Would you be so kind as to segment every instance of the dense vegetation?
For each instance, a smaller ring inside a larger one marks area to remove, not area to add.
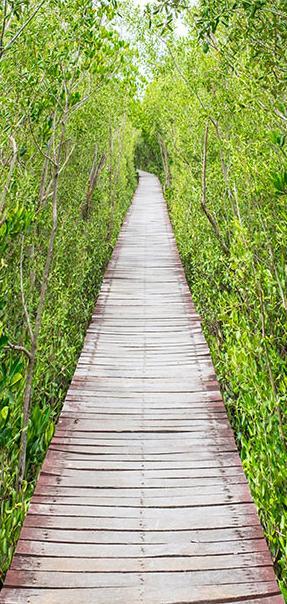
[[[91,2],[71,0],[59,2],[5,2],[2,16],[1,63],[1,200],[0,244],[1,248],[1,359],[0,371],[1,393],[0,407],[1,491],[0,567],[3,574],[7,568],[32,489],[34,479],[53,433],[54,425],[75,366],[101,279],[135,186],[134,149],[136,134],[129,117],[134,86],[134,76],[127,45],[109,25],[115,16],[110,2],[102,3],[96,12]]]
[[[287,183],[286,129],[287,123],[286,70],[287,13],[285,2],[228,2],[204,0],[199,9],[187,11],[188,35],[180,40],[164,39],[167,52],[146,92],[142,109],[142,144],[139,150],[142,164],[161,175],[179,248],[196,306],[200,312],[244,465],[276,565],[283,590],[287,580],[287,502],[286,495],[287,473],[287,414],[286,403],[287,381],[286,369],[287,349],[287,249],[287,212],[286,205]]]
[[[285,0],[201,0],[191,9],[184,0],[160,0],[150,8],[146,22],[131,10],[130,4],[87,0],[3,0],[0,25],[1,113],[3,126],[0,133],[1,188],[0,205],[1,286],[0,417],[1,508],[0,567],[3,575],[7,569],[33,487],[33,483],[48,445],[74,368],[102,276],[136,183],[134,164],[159,174],[162,180],[177,240],[194,300],[201,315],[243,462],[273,556],[283,592],[287,590],[287,493],[287,422],[286,399],[287,314],[286,215],[287,175],[286,134],[287,120],[286,71],[287,13]],[[183,38],[173,34],[172,18],[181,11],[188,30]],[[146,63],[137,72],[138,61]],[[129,27],[136,31],[126,36]],[[145,78],[153,79],[145,86]]]

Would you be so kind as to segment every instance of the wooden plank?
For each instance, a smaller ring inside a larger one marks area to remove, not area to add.
[[[104,476],[100,472],[96,477],[92,472],[89,480],[85,471],[81,476],[78,471],[71,476],[55,476],[42,473],[37,482],[41,485],[71,487],[75,489],[84,487],[97,489],[102,488],[108,488],[112,489],[119,488],[123,488],[127,489],[134,488],[141,489],[144,483],[145,488],[156,489],[161,488],[166,490],[193,487],[217,486],[222,484],[223,478],[227,486],[235,484],[246,484],[246,480],[244,476],[225,477],[205,478],[200,477],[196,478],[166,478],[162,476],[157,478],[151,478],[139,476],[137,481],[133,480],[122,472],[116,478],[112,472],[108,476]]]
[[[46,464],[44,468],[45,474],[51,476],[69,477],[72,482],[80,480],[80,484],[88,484],[91,486],[100,486],[106,482],[112,481],[115,486],[119,480],[119,484],[124,479],[126,485],[136,485],[141,483],[144,474],[149,484],[153,484],[151,480],[164,480],[173,479],[177,481],[181,479],[192,480],[209,478],[238,477],[242,477],[242,470],[239,466],[212,468],[189,468],[183,469],[175,468],[169,469],[165,468],[159,469],[154,469],[146,468],[143,460],[141,469],[128,469],[118,468],[114,462],[114,467],[108,470],[103,468],[102,470],[94,467],[94,462],[78,462],[71,467],[68,467],[60,463],[58,465]]]
[[[171,526],[177,519],[179,515],[178,508],[174,506],[166,507],[164,512],[161,507],[154,506],[146,508],[143,504],[139,509],[134,506],[129,507],[117,505],[113,511],[110,506],[88,505],[82,506],[70,504],[68,505],[58,504],[40,504],[32,502],[29,511],[29,515],[58,516],[94,517],[108,517],[116,513],[116,517],[133,518],[144,518],[146,522],[155,520],[157,522],[166,522]],[[218,517],[223,516],[226,520],[243,515],[246,518],[250,514],[254,515],[254,507],[253,503],[241,503],[239,504],[225,504],[205,506],[182,506],[185,510],[184,515],[184,519],[189,526],[194,522],[198,522],[203,512],[206,516],[210,517],[214,516]],[[160,524],[158,528],[160,531]]]
[[[67,541],[52,541],[53,535],[51,530],[48,534],[52,540],[32,540],[20,539],[17,549],[17,554],[14,558],[13,564],[13,568],[17,568],[14,564],[17,560],[18,555],[27,555],[38,564],[40,557],[54,557],[59,558],[64,557],[75,558],[76,562],[81,558],[124,558],[169,557],[174,558],[182,556],[190,558],[196,557],[201,560],[206,557],[210,557],[216,564],[218,557],[229,556],[235,565],[237,562],[237,555],[246,554],[261,553],[270,558],[264,539],[239,539],[234,542],[230,541],[201,543],[191,543],[185,542],[181,543],[155,544],[127,544],[115,543],[109,544],[87,543],[83,541],[74,542],[74,535],[62,535],[63,539],[67,538]],[[33,533],[29,532],[29,537],[44,537],[45,533],[39,529],[35,529]]]
[[[53,515],[45,516],[30,514],[26,517],[25,527],[47,527],[58,529],[64,528],[72,530],[99,531],[107,530],[115,532],[122,529],[124,521],[125,531],[137,531],[141,529],[146,533],[150,531],[178,531],[207,529],[211,529],[215,526],[220,528],[229,527],[237,528],[247,526],[254,526],[258,521],[255,513],[246,515],[231,515],[227,518],[220,516],[213,515],[209,517],[202,517],[191,521],[186,519],[184,514],[177,514],[171,525],[169,521],[165,519],[163,513],[159,519],[149,519],[145,522],[134,517],[127,517],[123,518],[120,514],[115,513],[114,517],[112,514],[108,517],[101,517],[100,514],[96,517],[92,516],[82,517],[78,516],[57,516]]]
[[[121,500],[128,500],[132,498],[144,498],[145,502],[156,500],[180,501],[184,498],[204,497],[208,498],[208,502],[212,504],[212,496],[219,494],[226,494],[227,497],[246,496],[251,500],[250,493],[246,483],[237,483],[226,485],[221,482],[216,485],[193,485],[180,488],[174,487],[167,490],[162,486],[158,488],[147,488],[144,486],[139,489],[134,487],[128,489],[120,488],[109,489],[109,488],[92,489],[88,487],[80,487],[76,490],[71,486],[51,485],[37,483],[34,497],[43,496],[55,496],[58,500],[58,497],[82,497],[86,499],[90,497],[99,498],[116,498],[118,503]]]
[[[224,569],[220,570],[186,571],[183,569],[177,572],[148,572],[144,571],[140,574],[145,575],[144,581],[148,587],[152,588],[157,584],[163,586],[169,583],[174,591],[181,588],[183,584],[187,585],[190,590],[197,586],[224,586],[229,583],[243,583],[254,582],[254,585],[261,580],[263,572],[266,583],[271,582],[274,577],[274,572],[272,567],[268,566],[262,568],[259,566],[248,568]],[[136,587],[138,584],[138,575],[140,571],[131,572],[127,571],[118,573],[116,572],[78,572],[61,571],[53,573],[53,587],[62,589],[71,588],[105,588],[116,587],[121,585],[122,580],[126,587]],[[5,584],[7,586],[18,586],[32,588],[37,582],[37,587],[48,589],[51,585],[51,573],[47,571],[35,571],[19,570],[15,571],[10,569],[7,574]]]
[[[163,555],[150,557],[145,556],[140,551],[138,557],[116,556],[118,557],[106,557],[102,554],[97,557],[84,557],[81,553],[79,557],[72,557],[69,553],[64,556],[56,557],[54,552],[51,556],[43,556],[39,559],[31,556],[16,555],[11,568],[16,571],[67,572],[72,572],[76,573],[85,572],[89,573],[118,572],[169,572],[180,571],[184,572],[197,571],[210,571],[224,569],[240,569],[249,568],[255,565],[258,567],[272,567],[271,556],[267,553],[237,554],[235,560],[233,555],[203,556],[180,556],[180,555],[163,557]]]
[[[243,471],[198,315],[193,305],[175,243],[159,183],[153,176],[143,174],[104,280],[75,374],[68,392],[61,416],[40,475],[30,507],[0,599],[3,604],[82,604],[86,602],[101,604],[225,604],[238,602],[272,604],[283,604],[275,578],[271,559]]]
[[[132,544],[144,546],[147,545],[168,545],[172,552],[175,545],[193,545],[200,554],[200,548],[204,548],[216,544],[221,548],[229,547],[233,543],[235,549],[237,544],[244,547],[244,543],[261,540],[267,547],[262,535],[262,531],[259,525],[255,526],[233,527],[228,528],[183,530],[171,531],[167,529],[166,531],[144,531],[144,540],[142,529],[131,531],[119,529],[115,532],[103,529],[98,531],[87,531],[74,528],[70,529],[61,528],[37,527],[32,528],[24,525],[21,534],[22,540],[35,540],[66,543],[101,544],[116,544],[127,545]]]
[[[283,604],[282,596],[278,595],[278,589],[275,582],[253,582],[241,584],[234,583],[223,586],[193,587],[191,592],[190,586],[173,589],[171,584],[165,586],[158,584],[159,592],[156,586],[145,595],[144,604],[156,604],[160,592],[160,604],[206,604],[210,603],[231,604],[242,601],[249,604]],[[121,578],[120,586],[96,589],[85,588],[84,593],[82,589],[37,589],[7,588],[2,590],[1,604],[82,604],[86,602],[100,604],[125,604],[129,603],[136,604],[143,604],[143,589],[127,587]],[[139,574],[138,584],[143,583]],[[252,598],[259,594],[259,598]]]

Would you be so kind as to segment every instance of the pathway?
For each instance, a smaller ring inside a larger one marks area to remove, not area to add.
[[[159,183],[154,176],[142,172],[140,183],[107,272],[72,383],[68,392],[59,423],[43,467],[0,600],[4,604],[195,604],[245,602],[251,604],[282,604],[270,557],[245,478],[214,373],[209,351],[185,279]]]

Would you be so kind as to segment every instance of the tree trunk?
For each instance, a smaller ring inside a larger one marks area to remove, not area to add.
[[[95,148],[93,161],[89,176],[87,190],[84,204],[82,208],[82,216],[86,221],[90,217],[92,209],[92,200],[95,189],[97,184],[98,178],[105,164],[106,160],[106,155],[104,152],[101,156],[98,162],[98,148],[96,144]]]

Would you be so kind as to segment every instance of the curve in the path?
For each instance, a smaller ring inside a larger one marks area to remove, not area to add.
[[[72,383],[68,392],[56,433],[50,446],[0,599],[3,604],[146,604],[221,603],[282,604],[268,550],[243,471],[217,383],[208,348],[202,333],[199,318],[194,308],[179,257],[159,182],[154,176],[141,172],[140,182],[107,272]]]

